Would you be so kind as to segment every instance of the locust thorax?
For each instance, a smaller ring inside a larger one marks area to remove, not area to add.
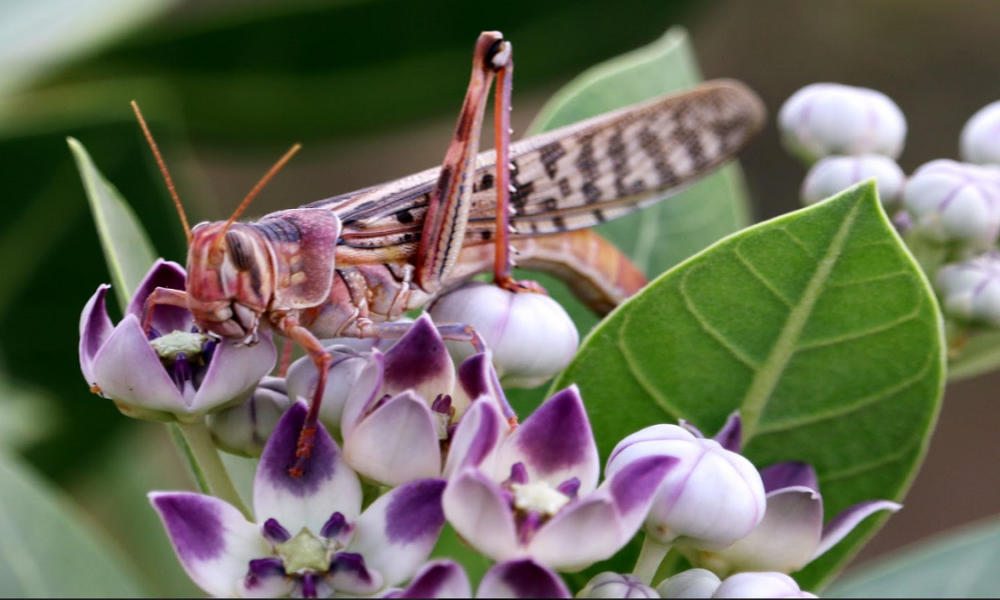
[[[274,260],[267,241],[251,227],[240,223],[227,224],[223,222],[201,223],[193,229],[187,265],[188,276],[187,291],[188,307],[200,329],[228,338],[239,339],[250,346],[256,343],[260,318],[269,308],[274,292]]]

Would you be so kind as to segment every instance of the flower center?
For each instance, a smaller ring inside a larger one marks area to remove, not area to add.
[[[571,498],[544,481],[521,484],[514,483],[510,486],[514,496],[514,507],[518,510],[536,512],[542,515],[551,517],[560,511],[564,506],[570,502]]]
[[[333,553],[325,542],[310,532],[307,528],[303,528],[296,536],[287,541],[274,546],[275,551],[282,561],[286,574],[326,573],[329,569]]]
[[[190,360],[200,354],[204,345],[209,339],[205,334],[175,331],[156,338],[149,342],[160,358],[164,360],[174,361],[181,353]]]

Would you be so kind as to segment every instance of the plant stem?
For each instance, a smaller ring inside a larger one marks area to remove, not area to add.
[[[254,519],[244,504],[227,471],[212,440],[206,424],[202,421],[194,423],[175,423],[175,430],[180,432],[180,438],[173,436],[182,454],[187,460],[196,483],[201,490],[229,503],[238,509],[249,520]]]
[[[644,539],[642,548],[634,569],[632,573],[649,586],[651,582],[663,560],[671,548],[671,544],[660,542],[647,534]]]

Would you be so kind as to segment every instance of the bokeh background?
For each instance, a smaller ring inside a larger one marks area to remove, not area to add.
[[[896,100],[906,115],[910,132],[901,163],[907,172],[934,158],[956,158],[959,131],[970,114],[1000,97],[1000,5],[989,0],[828,2],[704,0],[509,0],[500,4],[462,0],[5,0],[0,3],[0,373],[0,443],[20,453],[82,506],[123,551],[134,556],[158,595],[197,594],[181,574],[144,498],[144,491],[188,485],[162,425],[126,420],[107,402],[89,394],[79,372],[76,346],[79,311],[98,284],[109,279],[84,194],[64,137],[80,138],[106,175],[132,203],[161,255],[183,262],[184,236],[127,103],[138,99],[160,143],[192,220],[225,217],[288,145],[300,140],[306,147],[255,202],[256,213],[286,208],[400,176],[437,164],[443,154],[467,82],[471,45],[480,30],[500,29],[515,46],[514,128],[522,132],[545,100],[564,83],[590,65],[653,41],[674,24],[688,28],[705,76],[742,79],[759,92],[771,112],[772,123],[741,157],[757,221],[795,209],[804,168],[781,151],[772,120],[783,101],[799,87],[822,80],[877,88]],[[928,458],[902,510],[855,560],[855,565],[943,530],[1000,512],[1000,461],[995,434],[1000,418],[999,375],[950,384]]]

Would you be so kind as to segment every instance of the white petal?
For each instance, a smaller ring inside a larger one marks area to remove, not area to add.
[[[472,404],[462,417],[452,437],[443,476],[447,478],[467,466],[480,467],[487,472],[492,472],[493,464],[499,446],[501,431],[505,427],[499,411],[489,397],[482,396]]]
[[[519,548],[515,526],[508,502],[504,499],[500,487],[482,473],[474,469],[466,469],[455,476],[449,483],[444,493],[443,502],[445,515],[458,534],[478,551],[495,560],[505,560],[517,557],[521,552]]]

